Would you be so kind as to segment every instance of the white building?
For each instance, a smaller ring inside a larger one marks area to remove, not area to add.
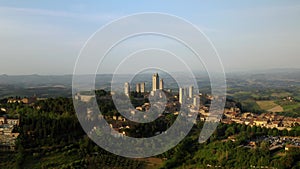
[[[85,95],[78,93],[77,93],[75,97],[76,100],[79,100],[83,102],[89,102],[94,98],[96,97],[93,95]]]
[[[19,125],[19,119],[7,119],[7,124],[14,125]]]

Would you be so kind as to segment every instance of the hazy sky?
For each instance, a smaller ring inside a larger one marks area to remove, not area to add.
[[[300,1],[276,1],[272,0],[266,1],[253,0],[245,1],[196,1],[154,0],[148,1],[144,0],[118,1],[114,0],[104,1],[82,1],[76,0],[70,1],[56,0],[46,1],[28,0],[24,1],[10,0],[1,0],[0,5],[0,74],[71,74],[78,54],[86,40],[98,29],[105,24],[120,17],[139,12],[161,12],[179,16],[191,22],[200,28],[210,39],[216,47],[224,65],[225,71],[243,71],[273,68],[300,68]]]

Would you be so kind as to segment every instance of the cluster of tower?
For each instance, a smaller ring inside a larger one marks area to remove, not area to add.
[[[194,87],[192,86],[187,87],[189,88],[179,88],[179,102],[180,104],[184,104],[186,100],[187,99],[191,101],[193,101],[193,105],[196,107],[199,106],[200,101],[200,97],[199,96],[194,94]],[[154,94],[155,91],[164,89],[164,83],[163,79],[160,79],[158,73],[156,73],[152,75],[152,89],[151,93]],[[140,93],[144,93],[146,91],[144,82],[140,83],[137,83],[136,86],[136,92]],[[124,85],[124,89],[125,95],[129,96],[130,94],[130,86],[129,82],[126,82]]]
[[[145,91],[145,83],[144,82],[142,83],[137,83],[136,86],[136,92],[140,93],[144,93]]]
[[[194,92],[194,88],[195,87],[191,86],[187,88],[179,88],[179,103],[181,104],[185,103],[185,99],[193,99],[193,104],[194,106],[198,106],[200,101],[200,100],[199,96],[196,95],[195,97]]]
[[[159,89],[159,90],[163,90],[164,88],[164,83],[163,79],[159,79],[159,77],[158,73],[154,73],[156,74],[153,74],[152,79],[152,90],[153,92]],[[146,90],[145,86],[145,82],[141,82],[143,83],[137,83],[136,86],[136,92],[140,93],[144,93]],[[129,82],[126,82],[124,85],[124,89],[125,95],[129,96],[130,92],[130,86]]]
[[[140,93],[144,93],[145,91],[145,83],[143,82],[141,83],[137,83],[136,86],[136,92]],[[124,85],[124,91],[125,95],[129,96],[130,94],[130,86],[129,82],[126,82]]]

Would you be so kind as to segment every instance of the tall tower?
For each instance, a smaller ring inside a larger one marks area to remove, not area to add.
[[[193,99],[193,103],[194,107],[198,107],[199,105],[200,100],[199,96],[195,96]]]
[[[155,90],[159,89],[159,77],[158,73],[155,73],[152,77],[152,91],[157,91]]]
[[[145,92],[145,83],[143,82],[144,83],[140,83],[140,92],[143,93]]]
[[[179,88],[179,103],[182,104],[183,103],[184,95],[184,88]]]
[[[136,91],[137,93],[141,92],[141,85],[142,84],[138,83],[136,85]]]
[[[188,97],[189,91],[188,92],[189,88],[187,87],[186,87],[182,90],[184,90],[184,96]]]
[[[124,85],[124,91],[125,95],[129,96],[130,94],[130,86],[128,82],[127,81]]]
[[[162,90],[164,89],[164,83],[163,79],[160,79],[159,84],[159,89]]]
[[[188,97],[191,98],[193,97],[194,88],[195,87],[191,86],[189,88],[189,93]]]

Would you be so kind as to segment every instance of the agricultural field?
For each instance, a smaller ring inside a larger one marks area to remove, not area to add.
[[[269,112],[282,112],[284,111],[283,107],[277,104],[273,101],[269,101],[270,100],[266,101],[256,101],[256,102],[259,106],[260,108]]]

